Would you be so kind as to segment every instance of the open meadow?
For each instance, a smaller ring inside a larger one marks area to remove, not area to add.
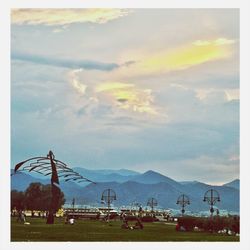
[[[215,233],[201,232],[177,232],[175,229],[175,224],[162,222],[148,223],[144,223],[144,230],[130,230],[121,228],[122,221],[112,221],[108,224],[107,222],[92,220],[77,220],[74,225],[64,224],[64,220],[60,218],[56,218],[54,225],[47,225],[45,219],[37,218],[29,218],[27,221],[31,224],[25,225],[16,221],[16,218],[11,218],[11,241],[81,241],[85,242],[90,241],[135,241],[139,242],[146,241],[239,241],[239,237],[235,236],[223,235]]]

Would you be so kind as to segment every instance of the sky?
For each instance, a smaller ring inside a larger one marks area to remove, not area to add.
[[[235,9],[12,9],[11,18],[11,167],[24,159],[35,156],[45,156],[51,148],[57,158],[72,167],[82,167],[90,169],[119,169],[124,168],[142,172],[152,169],[178,181],[195,180],[213,184],[223,184],[239,177],[239,11]]]

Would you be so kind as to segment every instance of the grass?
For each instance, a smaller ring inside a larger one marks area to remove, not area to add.
[[[121,221],[113,221],[109,224],[101,221],[83,220],[77,220],[75,225],[64,224],[64,220],[57,218],[54,225],[47,225],[45,219],[35,218],[28,218],[27,220],[31,225],[25,225],[16,221],[16,218],[11,218],[11,241],[86,241],[152,241],[239,241],[239,237],[234,236],[222,235],[216,233],[196,232],[175,232],[175,224],[155,223],[144,223],[144,230],[135,230],[121,229]]]

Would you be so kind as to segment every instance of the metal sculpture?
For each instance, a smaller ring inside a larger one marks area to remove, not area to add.
[[[190,203],[189,197],[187,195],[183,194],[179,196],[177,200],[177,203],[175,203],[181,206],[181,210],[182,216],[184,215],[185,211],[185,206],[189,205]]]
[[[151,207],[151,212],[154,212],[154,206],[155,208],[158,204],[156,199],[154,198],[149,198],[147,204],[147,206]]]
[[[94,183],[94,182],[84,177],[70,168],[63,162],[59,160],[55,159],[55,157],[52,151],[50,151],[46,157],[36,157],[30,158],[17,164],[14,170],[14,174],[22,171],[35,172],[41,174],[45,176],[51,176],[51,201],[48,215],[47,220],[47,224],[54,224],[54,215],[58,206],[60,196],[59,179],[61,178],[66,182],[70,181],[74,181],[78,183],[85,181]]]
[[[211,217],[213,217],[214,209],[213,205],[214,206],[216,202],[220,202],[220,197],[218,191],[215,190],[215,189],[211,189],[207,191],[205,192],[207,193],[205,193],[203,201],[208,203],[210,205],[210,209]]]
[[[107,220],[109,223],[110,215],[110,210],[111,204],[115,199],[116,201],[116,194],[114,190],[110,189],[105,189],[107,190],[104,190],[102,194],[101,201],[106,203],[108,207],[108,211]]]

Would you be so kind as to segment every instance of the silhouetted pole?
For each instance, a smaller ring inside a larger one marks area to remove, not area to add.
[[[181,206],[181,210],[182,216],[184,216],[185,210],[185,206],[189,205],[190,203],[189,197],[187,195],[183,194],[179,196],[177,200],[177,203],[175,204],[179,204]]]
[[[210,214],[211,218],[213,218],[214,208],[214,206],[216,202],[220,202],[220,197],[218,192],[214,189],[209,189],[211,190],[206,191],[206,193],[205,193],[203,201],[208,203],[210,206]]]
[[[185,211],[184,206],[185,208],[184,201],[184,195],[182,195],[182,208],[181,213],[182,211],[182,217],[184,215]]]
[[[155,198],[151,198],[149,199],[148,200],[147,205],[151,207],[151,212],[153,215],[154,209],[154,207],[157,206],[157,200]]]
[[[47,224],[53,224],[54,222],[54,215],[56,212],[58,205],[60,197],[60,188],[56,185],[59,185],[59,180],[56,167],[54,161],[54,155],[51,150],[48,155],[48,156],[50,160],[52,173],[51,174],[51,200],[49,212],[47,219]]]
[[[108,189],[108,221],[109,223],[110,215],[110,189]]]
[[[106,202],[108,206],[108,210],[107,221],[109,222],[110,217],[110,213],[111,203],[113,200],[116,200],[116,196],[115,192],[111,189],[110,188],[105,190],[104,190],[102,194],[101,200]]]
[[[72,202],[73,214],[73,218],[74,218],[75,204],[75,198],[73,198]]]

